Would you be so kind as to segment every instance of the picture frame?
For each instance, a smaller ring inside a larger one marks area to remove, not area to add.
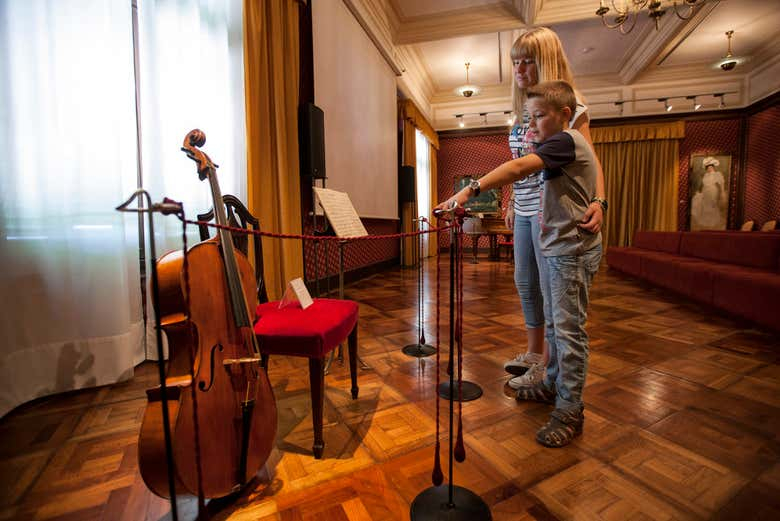
[[[730,196],[730,184],[732,172],[732,157],[729,153],[691,154],[689,166],[689,189],[688,193],[689,227],[691,231],[704,230],[726,230],[728,225]]]
[[[498,214],[501,210],[501,193],[500,189],[489,189],[481,192],[479,196],[470,198],[463,206],[469,210],[474,214],[479,213]],[[472,179],[477,179],[482,176],[466,176],[457,178],[455,182],[454,193],[455,193],[468,186]]]

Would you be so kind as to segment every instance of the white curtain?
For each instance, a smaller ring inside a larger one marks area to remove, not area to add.
[[[133,366],[144,359],[138,260],[138,222],[135,215],[121,215],[113,209],[137,188],[137,148],[131,0],[0,0],[0,148],[3,160],[0,183],[0,287],[4,308],[0,318],[0,416],[31,398],[63,391],[111,383],[133,376]],[[245,169],[240,0],[139,2],[142,160],[144,184],[156,201],[166,196],[183,201],[190,217],[211,207],[208,185],[198,180],[194,164],[178,149],[187,131],[199,126],[209,138],[204,148],[218,164],[223,192],[244,197]],[[181,226],[171,217],[156,219],[158,253],[181,247]]]
[[[242,17],[242,0],[138,0],[142,155],[144,185],[156,199],[166,196],[182,202],[188,217],[194,219],[196,214],[205,212],[213,206],[208,181],[200,181],[196,171],[196,164],[180,151],[184,137],[190,130],[198,128],[205,132],[207,140],[202,148],[219,167],[217,172],[223,194],[233,194],[246,202],[246,168]],[[155,221],[159,252],[181,248],[181,224],[174,219],[166,218]],[[197,228],[190,227],[187,240],[198,241]]]
[[[0,416],[30,398],[72,389],[109,383],[132,376],[132,366],[140,359],[142,332],[138,283],[137,218],[118,214],[113,208],[134,190],[137,176],[131,19],[130,2],[86,1],[74,2],[12,1],[0,2],[0,112],[0,145],[3,149],[0,192],[0,284],[3,302],[0,326]]]
[[[429,152],[430,148],[428,140],[420,130],[416,128],[416,173],[417,207],[417,216],[428,216],[431,212],[430,161]],[[420,253],[421,258],[427,257],[429,250],[428,245],[429,233],[422,235],[422,245]]]

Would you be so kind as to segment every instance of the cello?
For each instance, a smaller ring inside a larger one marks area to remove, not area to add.
[[[187,253],[189,288],[188,292],[182,251],[171,252],[161,257],[157,264],[160,293],[160,325],[168,339],[170,356],[165,382],[173,451],[175,491],[210,498],[222,497],[240,491],[267,460],[275,440],[277,421],[276,402],[261,357],[251,318],[257,305],[256,283],[252,267],[244,254],[235,251],[230,231],[220,228],[216,237],[193,246]],[[165,455],[160,387],[147,390],[148,402],[139,436],[139,467],[143,480],[152,492],[162,497],[168,497],[168,472]],[[222,225],[228,224],[214,163],[200,148],[205,142],[205,134],[196,128],[186,135],[182,149],[196,164],[200,180],[209,179],[216,223]],[[202,471],[198,467],[197,448]],[[199,419],[195,425],[194,411]]]

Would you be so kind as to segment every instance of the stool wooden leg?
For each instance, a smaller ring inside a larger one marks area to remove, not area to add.
[[[357,367],[358,355],[357,351],[358,335],[358,326],[357,323],[348,338],[348,344],[349,360],[351,383],[351,395],[353,399],[357,399],[359,390],[357,383]]]
[[[313,451],[315,459],[321,459],[324,450],[323,427],[324,386],[323,358],[309,358],[309,371],[311,392],[314,438]]]

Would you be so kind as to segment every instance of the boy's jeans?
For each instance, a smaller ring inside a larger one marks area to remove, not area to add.
[[[586,320],[590,286],[594,276],[598,269],[603,247],[599,245],[578,256],[567,256],[545,257],[546,266],[543,275],[544,309],[546,324],[545,336],[549,347],[549,357],[544,384],[549,388],[555,387],[557,394],[555,407],[559,409],[582,411],[583,407],[582,396],[588,361],[588,338],[584,327]]]

